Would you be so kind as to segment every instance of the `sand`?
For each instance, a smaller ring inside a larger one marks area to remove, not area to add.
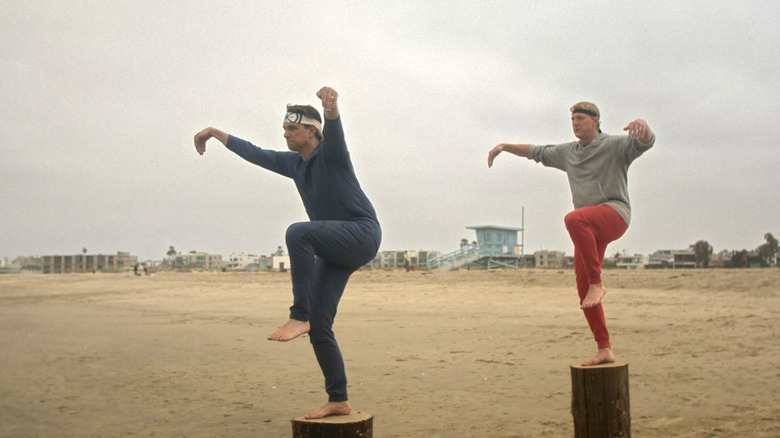
[[[0,275],[0,437],[291,437],[291,421],[326,402],[322,378],[306,336],[287,343],[266,342],[265,336],[286,320],[291,298],[288,273],[158,273],[148,278],[122,274]],[[594,355],[595,347],[577,303],[572,271],[544,270],[494,271],[424,272],[360,271],[353,276],[341,304],[334,328],[345,356],[352,409],[374,414],[374,437],[572,437],[570,366]],[[618,361],[629,363],[632,429],[635,437],[779,437],[780,429],[780,269],[605,272],[605,308]]]

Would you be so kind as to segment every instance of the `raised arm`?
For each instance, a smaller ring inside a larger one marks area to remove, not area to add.
[[[326,86],[322,88],[317,92],[316,96],[321,99],[323,108],[324,114],[327,119],[333,120],[339,118],[338,99],[338,94],[335,89]]]
[[[488,158],[488,167],[492,167],[493,161],[500,153],[505,151],[521,157],[528,157],[530,145],[528,144],[513,144],[503,143],[496,146],[489,151]]]
[[[214,138],[218,140],[224,145],[226,146],[228,141],[229,135],[222,131],[212,127],[208,127],[197,133],[194,138],[194,142],[196,150],[200,155],[204,155],[206,148],[206,143],[209,139]]]
[[[637,119],[631,122],[622,130],[627,131],[629,137],[634,139],[638,139],[642,143],[646,144],[652,142],[654,134],[645,120],[641,119]]]

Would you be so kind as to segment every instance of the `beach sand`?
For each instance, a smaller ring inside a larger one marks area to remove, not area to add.
[[[122,274],[0,275],[0,437],[291,437],[290,421],[326,403],[322,377],[306,336],[287,343],[268,342],[265,337],[286,320],[291,298],[289,273],[164,273],[143,277]],[[374,437],[573,437],[570,367],[594,355],[596,348],[577,303],[572,270],[517,270],[437,272],[361,271],[354,274],[340,305],[334,328],[345,358],[352,409],[374,414]],[[605,271],[607,319],[618,361],[629,363],[632,430],[635,437],[780,437],[780,268],[743,270]]]

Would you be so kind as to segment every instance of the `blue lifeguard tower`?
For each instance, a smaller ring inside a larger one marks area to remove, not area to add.
[[[491,225],[471,226],[465,228],[476,231],[477,242],[463,245],[460,249],[428,260],[428,269],[453,270],[464,266],[468,268],[475,265],[487,268],[505,267],[517,269],[522,262],[524,254],[524,227],[519,228]],[[518,243],[518,232],[521,235]]]

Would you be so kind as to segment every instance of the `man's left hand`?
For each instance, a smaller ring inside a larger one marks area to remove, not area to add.
[[[627,126],[622,129],[627,132],[627,133],[630,138],[637,139],[644,143],[649,143],[652,139],[653,135],[650,129],[645,120],[641,119],[637,119],[630,122]]]
[[[321,99],[323,108],[327,118],[332,119],[338,117],[338,94],[335,89],[326,86],[320,89],[316,94],[319,99]]]

